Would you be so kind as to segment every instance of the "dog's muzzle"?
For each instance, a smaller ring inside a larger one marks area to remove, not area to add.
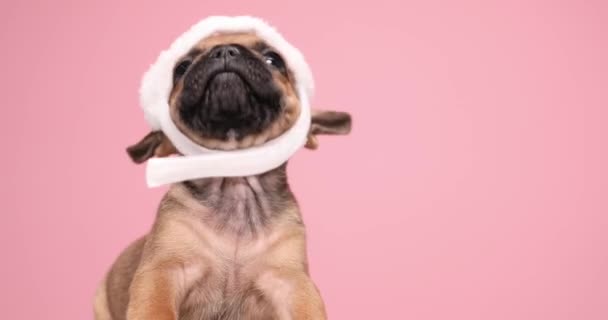
[[[181,119],[185,124],[205,137],[221,139],[226,139],[229,131],[236,135],[237,139],[247,135],[259,133],[269,126],[277,117],[280,113],[282,92],[274,83],[272,74],[266,65],[245,47],[238,45],[222,45],[214,47],[206,56],[199,58],[185,76],[182,90],[179,100],[179,111]]]

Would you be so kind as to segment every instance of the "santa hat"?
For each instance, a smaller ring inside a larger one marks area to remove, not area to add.
[[[153,158],[148,161],[146,178],[148,186],[152,187],[175,182],[208,177],[227,177],[256,175],[273,169],[284,163],[301,147],[305,144],[310,124],[310,110],[309,101],[313,94],[314,88],[312,73],[301,52],[290,44],[271,26],[260,19],[247,16],[228,17],[222,16],[213,16],[202,20],[176,39],[167,50],[163,51],[145,74],[140,89],[140,100],[147,122],[153,131],[161,130],[183,156],[164,158]],[[193,142],[178,129],[170,117],[168,101],[173,82],[173,70],[177,61],[202,39],[219,32],[252,32],[279,52],[294,75],[296,87],[301,107],[300,115],[294,125],[283,134],[261,145],[245,149],[225,151],[207,149]]]

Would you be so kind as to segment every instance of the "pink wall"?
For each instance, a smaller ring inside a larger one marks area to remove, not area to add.
[[[351,111],[356,122],[351,137],[322,139],[319,152],[301,151],[290,165],[291,181],[303,208],[309,231],[309,246],[313,274],[323,293],[332,319],[552,319],[608,319],[608,9],[605,1],[437,1],[210,1],[27,1],[0,3],[0,90],[2,98],[0,136],[3,152],[1,169],[2,219],[0,226],[0,307],[3,319],[92,319],[91,300],[95,285],[121,249],[150,226],[163,189],[148,190],[144,184],[144,167],[131,164],[123,149],[148,131],[136,100],[140,75],[163,47],[192,23],[205,15],[249,13],[269,19],[306,54],[317,78],[316,105]]]

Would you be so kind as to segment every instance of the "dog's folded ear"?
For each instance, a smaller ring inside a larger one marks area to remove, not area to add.
[[[352,124],[351,115],[345,112],[332,111],[313,109],[312,114],[311,126],[310,129],[305,147],[309,149],[318,149],[318,144],[317,135],[345,135],[350,133]]]
[[[130,157],[134,162],[139,164],[144,162],[153,156],[160,157],[165,157],[178,152],[162,131],[152,131],[142,139],[142,140],[126,149]]]

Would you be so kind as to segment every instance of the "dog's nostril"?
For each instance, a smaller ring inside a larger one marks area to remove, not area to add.
[[[240,53],[239,49],[236,46],[232,45],[222,45],[214,47],[211,51],[209,55],[213,58],[223,58],[225,59],[232,58],[239,55]]]

